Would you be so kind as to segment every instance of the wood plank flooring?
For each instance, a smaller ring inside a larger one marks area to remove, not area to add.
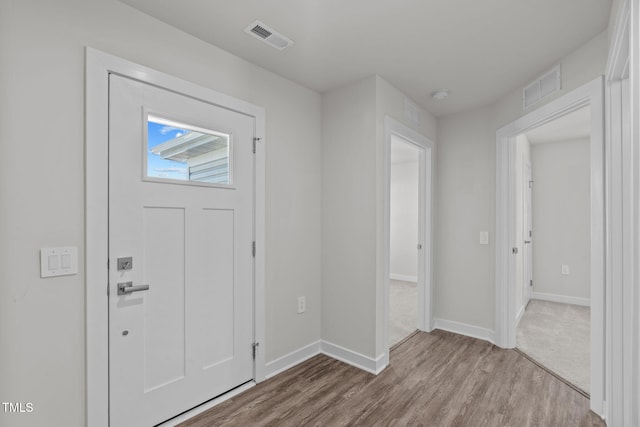
[[[431,333],[417,333],[392,350],[389,365],[383,372],[375,376],[323,355],[317,356],[181,424],[182,427],[225,426],[499,426],[562,426],[605,426],[604,422],[589,410],[589,400],[514,351],[501,349],[484,341],[437,330]]]

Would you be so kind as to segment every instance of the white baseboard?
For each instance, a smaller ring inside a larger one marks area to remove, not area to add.
[[[516,326],[518,325],[523,316],[525,312],[525,305],[524,305],[522,306],[521,306],[517,314],[516,319]]]
[[[317,341],[292,352],[279,358],[267,363],[265,367],[266,371],[266,379],[270,378],[309,359],[312,357],[321,353],[322,344],[321,339]]]
[[[369,357],[337,345],[326,341],[322,341],[322,353],[332,358],[336,359],[353,366],[376,375],[380,373],[388,364],[388,354],[386,353],[374,359]]]
[[[476,326],[458,322],[436,318],[434,321],[434,329],[439,329],[487,341],[495,345],[495,332],[488,329]]]
[[[388,353],[383,354],[375,359],[326,341],[319,340],[272,361],[266,364],[266,380],[297,365],[319,354],[324,354],[329,357],[343,362],[376,375],[380,373],[388,364]]]
[[[584,298],[567,296],[555,294],[536,292],[532,292],[531,298],[534,299],[555,302],[576,305],[591,307],[591,303],[589,298]]]
[[[395,280],[411,282],[417,283],[418,279],[417,276],[411,276],[407,275],[395,274],[391,273],[388,277],[392,280]]]

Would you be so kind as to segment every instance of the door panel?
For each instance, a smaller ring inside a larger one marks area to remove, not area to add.
[[[209,339],[199,339],[197,344],[201,347],[197,354],[203,355],[199,364],[202,369],[207,369],[233,357],[233,331],[229,329],[215,328],[216,325],[225,324],[229,325],[233,324],[233,311],[227,301],[233,301],[233,268],[233,252],[227,249],[233,246],[234,214],[233,210],[203,209],[203,221],[200,227],[203,239],[203,246],[201,268],[197,278],[205,282],[211,280],[218,276],[225,285],[216,287],[197,286],[195,301],[206,301],[211,310],[203,310],[204,314],[197,326],[200,330],[199,334],[203,336],[209,336]]]
[[[151,330],[146,330],[144,336],[144,371],[145,391],[149,391],[185,377],[185,359],[183,344],[185,340],[185,270],[184,266],[185,216],[184,209],[155,207],[144,207],[143,212],[143,236],[144,240],[143,267],[145,281],[154,287],[142,296],[144,308],[144,324],[155,325]]]
[[[251,248],[253,237],[253,118],[182,95],[113,74],[110,78],[109,136],[109,255],[110,259],[109,314],[110,424],[116,426],[135,426],[154,425],[253,379],[253,262]],[[159,136],[165,131],[166,140],[151,146],[152,130],[148,122],[150,116],[160,123],[155,125]],[[134,286],[149,285],[149,289],[119,295],[118,283],[130,283]],[[118,270],[119,257],[132,257],[132,269]]]

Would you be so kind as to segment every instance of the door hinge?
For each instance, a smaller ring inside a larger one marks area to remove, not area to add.
[[[256,243],[254,240],[252,243],[252,255],[255,259],[256,253]]]
[[[256,151],[256,146],[257,142],[258,142],[262,139],[255,137],[257,138],[253,138],[253,152],[255,155]]]
[[[533,185],[534,180],[533,182],[532,180],[528,182],[529,184],[529,188],[531,189]]]
[[[533,284],[533,282],[531,279],[530,281],[530,285],[532,288]]]
[[[255,361],[258,345],[259,347],[259,343],[258,342],[254,342],[252,345],[252,356]]]
[[[532,237],[532,230],[529,230],[529,237]]]

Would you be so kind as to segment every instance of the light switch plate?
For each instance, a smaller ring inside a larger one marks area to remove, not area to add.
[[[480,231],[479,236],[479,243],[482,245],[488,245],[489,243],[489,232],[487,231]]]
[[[57,247],[53,248],[41,248],[40,254],[41,256],[41,278],[78,274],[78,264],[77,247]]]
[[[561,267],[561,271],[562,275],[569,275],[570,273],[570,269],[568,265],[562,265]]]

